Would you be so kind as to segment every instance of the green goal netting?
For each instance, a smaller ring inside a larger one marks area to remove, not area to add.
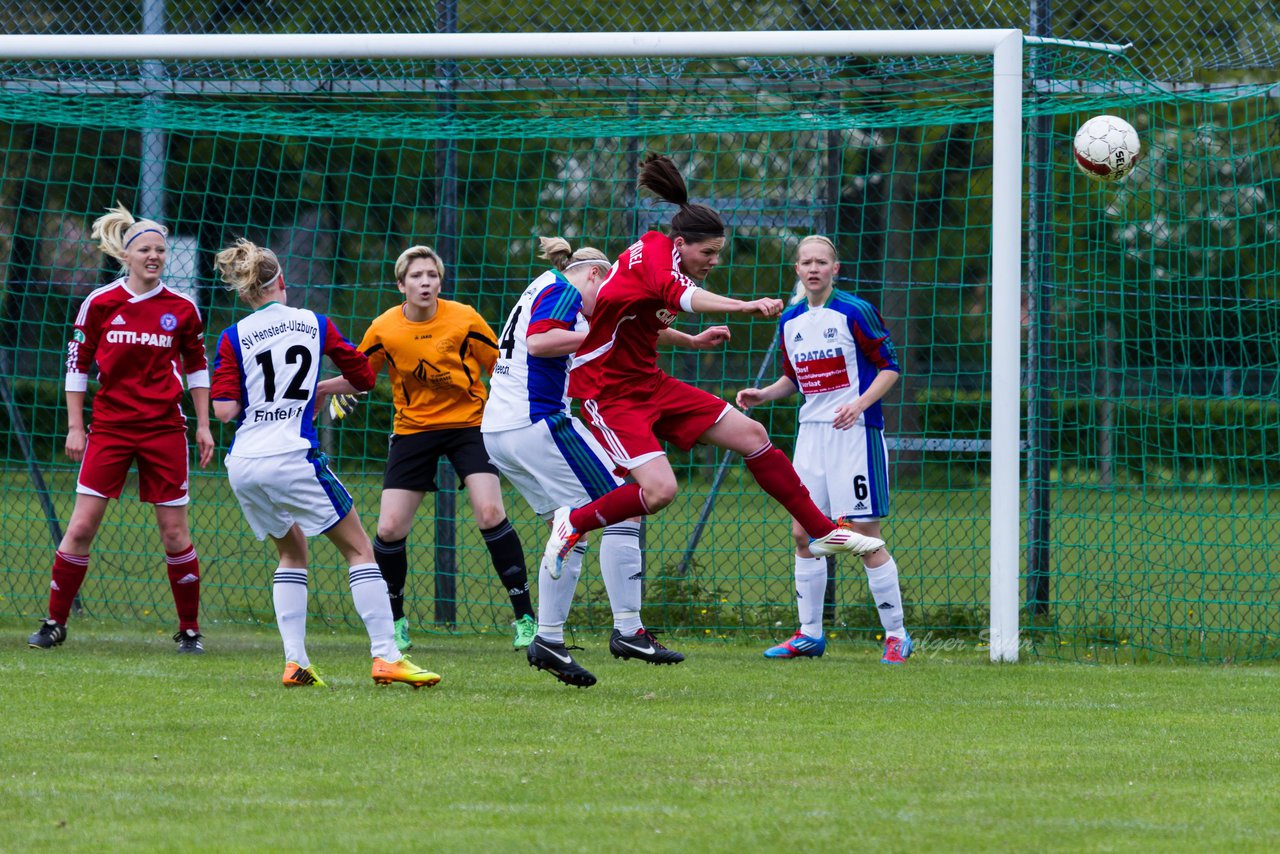
[[[541,266],[536,237],[555,235],[617,255],[643,230],[665,224],[671,211],[635,189],[636,165],[645,151],[669,152],[685,170],[694,197],[721,210],[732,233],[709,288],[743,298],[793,294],[792,251],[806,233],[827,233],[841,250],[840,286],[878,304],[896,340],[905,375],[887,402],[893,507],[884,529],[901,573],[908,623],[922,651],[983,647],[988,620],[991,180],[991,58],[736,58],[732,59],[383,61],[5,62],[0,77],[0,272],[3,276],[3,503],[0,507],[0,615],[43,616],[54,544],[74,501],[75,469],[62,452],[66,421],[61,382],[65,345],[79,301],[115,273],[88,239],[91,220],[116,200],[171,227],[168,283],[195,296],[206,317],[209,343],[244,311],[213,280],[212,254],[241,235],[274,248],[285,263],[291,301],[327,313],[356,341],[374,315],[398,303],[391,263],[412,243],[435,245],[448,263],[445,296],[475,305],[495,329]],[[1029,52],[1025,80],[1022,655],[1098,660],[1273,658],[1280,650],[1280,584],[1273,570],[1272,488],[1280,474],[1276,188],[1280,187],[1280,110],[1275,86],[1162,87],[1139,78],[1122,59],[1104,54],[1043,48]],[[734,461],[703,447],[673,455],[682,495],[644,527],[647,624],[710,637],[787,635],[795,629],[790,524]],[[503,631],[511,616],[462,493],[427,500],[410,537],[410,619],[443,631]],[[272,551],[252,537],[229,490],[219,456],[207,471],[193,469],[191,524],[204,569],[203,624],[271,622]],[[131,481],[99,533],[77,616],[168,626],[175,622],[158,534]],[[777,377],[775,325],[732,319],[733,341],[721,352],[664,352],[666,370],[732,400],[735,390]],[[369,402],[339,426],[322,424],[323,441],[371,530],[392,410],[385,377]],[[1097,184],[1072,165],[1071,139],[1082,120],[1105,111],[1138,127],[1144,158],[1124,183]],[[880,629],[859,562],[839,561],[828,597],[828,628],[838,636],[873,639]],[[313,620],[355,625],[337,552],[323,540],[314,542]],[[572,621],[581,630],[611,625],[603,587],[589,557]],[[506,506],[535,568],[545,529],[513,491]],[[789,451],[797,428],[794,398],[756,413]],[[725,319],[683,317],[686,331]]]

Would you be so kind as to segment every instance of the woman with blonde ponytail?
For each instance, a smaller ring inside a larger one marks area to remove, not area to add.
[[[817,556],[845,552],[864,554],[883,547],[883,541],[839,527],[813,503],[786,455],[772,444],[765,428],[720,398],[668,376],[656,366],[656,345],[681,312],[757,314],[768,319],[780,315],[784,303],[774,297],[744,301],[711,293],[700,285],[718,264],[725,245],[725,225],[716,210],[691,202],[683,177],[670,158],[650,152],[641,163],[638,184],[677,208],[668,233],[648,232],[619,257],[612,276],[599,288],[587,335],[576,352],[570,375],[569,395],[580,400],[591,430],[618,466],[629,471],[633,481],[584,506],[557,508],[543,559],[562,563],[585,532],[632,517],[656,512],[674,501],[678,483],[662,444],[667,441],[686,451],[699,442],[739,453],[756,482],[799,521],[812,542],[809,549]],[[615,653],[651,649],[651,636],[643,634],[610,646]],[[710,348],[728,339],[728,330],[720,337],[702,342]]]
[[[200,569],[188,522],[188,453],[186,417],[181,408],[184,384],[176,369],[181,363],[195,413],[199,464],[203,468],[210,462],[214,445],[209,426],[209,377],[203,342],[204,324],[195,302],[161,282],[167,254],[167,228],[151,219],[136,219],[120,204],[95,221],[91,232],[102,252],[120,263],[122,276],[88,295],[77,314],[66,360],[67,437],[65,447],[68,458],[80,463],[76,502],[64,536],[54,555],[48,617],[27,640],[31,648],[50,649],[66,641],[68,615],[88,569],[90,549],[111,499],[120,497],[129,469],[137,462],[139,499],[154,505],[178,616],[177,651],[187,654],[204,652],[199,625]],[[94,398],[91,425],[86,426],[85,405],[90,369],[98,365],[98,389]]]
[[[273,601],[286,661],[281,683],[286,687],[324,687],[304,647],[308,591],[308,537],[324,533],[349,562],[349,589],[371,640],[372,679],[379,684],[402,682],[417,687],[435,685],[441,677],[415,665],[397,651],[386,586],[374,559],[372,546],[346,489],[330,470],[313,428],[321,357],[327,355],[356,390],[372,389],[376,379],[365,355],[354,348],[327,316],[287,306],[287,289],[280,263],[272,251],[242,239],[217,254],[215,263],[223,281],[254,312],[220,334],[212,382],[213,410],[221,422],[237,421],[237,429],[225,461],[230,484],[257,539],[271,538],[280,559],[273,578]]]

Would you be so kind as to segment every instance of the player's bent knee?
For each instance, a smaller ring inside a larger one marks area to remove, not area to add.
[[[185,530],[176,534],[162,533],[162,539],[163,546],[168,553],[174,553],[189,550],[192,546],[192,540]]]
[[[66,554],[81,555],[90,553],[92,549],[93,539],[75,538],[69,535],[64,535],[64,537],[59,543],[57,547],[58,551]]]
[[[376,530],[376,537],[386,543],[391,543],[397,541],[406,539],[411,527],[411,521],[402,525],[398,525],[394,521],[386,522],[379,520]]]
[[[505,510],[500,504],[494,505],[485,504],[475,508],[475,516],[478,527],[485,529],[492,528],[502,523],[506,517]]]
[[[643,497],[645,505],[651,511],[657,511],[671,504],[678,493],[678,485],[674,480],[651,485],[646,485],[643,489]]]
[[[748,425],[744,427],[744,434],[749,443],[756,447],[760,447],[771,441],[768,432],[762,423],[748,419]]]
[[[182,522],[176,521],[160,522],[159,531],[162,542],[166,550],[171,553],[190,548],[192,543],[190,532],[184,518]]]
[[[98,514],[73,512],[64,533],[64,540],[69,541],[66,545],[82,545],[86,547],[94,540],[102,522],[102,515]]]

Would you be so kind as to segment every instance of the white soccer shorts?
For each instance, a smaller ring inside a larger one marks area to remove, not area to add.
[[[256,537],[263,541],[267,536],[282,538],[296,522],[308,538],[323,533],[341,521],[351,511],[352,499],[346,489],[328,467],[325,455],[315,451],[306,454],[293,451],[267,457],[244,458],[228,455],[225,461],[231,486]]]
[[[836,430],[830,422],[805,422],[800,425],[793,462],[795,469],[818,507],[832,519],[848,518],[858,520],[885,518],[889,514],[888,455],[881,430],[858,424],[846,430]]]
[[[579,507],[611,491],[624,482],[614,473],[614,463],[588,429],[574,417],[560,414],[526,427],[483,434],[490,459],[541,517],[562,506]]]

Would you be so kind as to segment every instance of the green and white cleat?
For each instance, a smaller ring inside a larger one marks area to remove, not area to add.
[[[403,617],[394,621],[394,638],[397,649],[402,653],[406,652],[411,649],[413,645],[410,638],[407,617]]]
[[[513,648],[518,649],[527,649],[533,641],[537,633],[537,623],[532,615],[525,615],[518,618],[514,623],[514,633]]]

